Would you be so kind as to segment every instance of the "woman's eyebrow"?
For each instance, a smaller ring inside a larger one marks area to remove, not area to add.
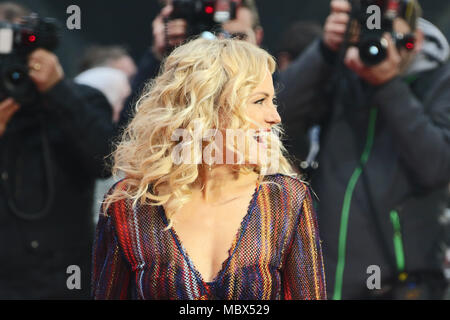
[[[269,97],[270,95],[268,93],[264,92],[259,92],[252,94],[252,96],[261,95],[265,95],[263,96]]]

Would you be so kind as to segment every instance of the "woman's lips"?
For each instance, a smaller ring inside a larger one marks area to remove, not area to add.
[[[272,131],[269,129],[265,129],[263,130],[258,130],[254,136],[253,136],[257,143],[262,145],[263,147],[267,148],[267,135]]]

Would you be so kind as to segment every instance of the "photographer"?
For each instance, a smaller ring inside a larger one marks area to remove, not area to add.
[[[125,108],[122,111],[119,123],[119,128],[127,124],[133,112],[133,108],[136,97],[142,90],[147,82],[152,79],[157,75],[162,59],[176,46],[181,44],[188,38],[198,34],[189,34],[188,30],[193,29],[188,23],[186,19],[170,19],[174,9],[171,0],[160,1],[164,6],[158,16],[153,20],[152,25],[153,40],[152,47],[146,52],[142,58],[138,68],[138,72],[135,77],[132,84],[132,93],[125,104]],[[263,38],[263,30],[260,24],[258,11],[254,0],[242,0],[236,10],[236,17],[222,24],[220,28],[230,36],[246,40],[259,46],[262,42]]]
[[[312,186],[319,198],[318,209],[319,225],[323,241],[324,259],[329,297],[340,299],[382,298],[389,299],[441,299],[446,285],[442,272],[441,243],[444,237],[437,218],[443,213],[448,197],[447,185],[450,179],[450,68],[448,64],[449,47],[446,39],[437,28],[420,17],[421,9],[416,0],[401,0],[400,4],[408,9],[400,12],[393,22],[393,33],[387,31],[380,42],[388,44],[386,57],[374,65],[363,64],[358,48],[353,46],[347,49],[347,28],[350,19],[351,7],[348,1],[332,0],[331,12],[325,24],[323,37],[307,49],[279,78],[284,89],[278,96],[284,107],[281,116],[288,126],[302,125],[306,128],[318,123],[322,128],[318,170],[312,178]],[[411,39],[405,46],[398,39]]]
[[[104,157],[110,153],[109,145],[113,132],[111,108],[103,95],[93,88],[76,84],[65,78],[63,69],[54,53],[42,48],[36,48],[27,56],[25,66],[29,68],[28,76],[36,88],[37,98],[27,103],[20,103],[15,100],[26,101],[32,92],[7,98],[0,103],[0,299],[89,298],[89,292],[91,251],[93,232],[93,225],[91,208],[95,178],[107,175],[104,169]],[[22,16],[30,15],[26,9],[11,3],[1,3],[0,8],[0,21],[22,25]],[[8,58],[16,58],[17,51],[12,51]],[[2,60],[4,73],[9,65]],[[72,265],[80,268],[76,271],[67,268]],[[72,281],[67,279],[73,274]]]

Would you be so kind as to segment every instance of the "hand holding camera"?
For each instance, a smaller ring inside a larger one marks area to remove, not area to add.
[[[347,50],[345,61],[346,66],[353,71],[360,77],[373,86],[379,86],[391,80],[400,74],[400,70],[401,58],[396,48],[393,40],[390,34],[386,33],[384,36],[388,44],[387,49],[387,58],[380,63],[374,66],[368,66],[362,62],[360,56],[358,48],[352,47]]]
[[[368,83],[377,86],[387,82],[401,73],[403,65],[401,57],[407,55],[417,49],[416,37],[412,32],[400,33],[394,28],[395,24],[408,8],[407,2],[400,0],[332,0],[331,5],[331,12],[325,24],[323,42],[329,49],[336,52],[340,51],[340,57],[348,68],[352,70]],[[376,14],[378,10],[378,16],[372,17]],[[378,21],[377,25],[372,23]]]
[[[155,18],[152,24],[153,34],[153,52],[157,58],[161,60],[165,54],[167,49],[167,46],[174,47],[182,43],[186,38],[187,24],[186,20],[182,19],[178,19],[170,20],[169,19],[173,11],[173,5],[166,5],[162,10],[159,15]]]
[[[63,70],[56,55],[49,51],[55,49],[58,44],[58,28],[54,20],[49,18],[41,19],[34,15],[25,18],[22,24],[13,24],[4,22],[0,24],[0,62],[0,136],[2,136],[9,122],[15,113],[19,110],[21,105],[26,105],[34,103],[38,92],[43,93],[49,90],[63,78],[64,74]]]
[[[349,14],[351,10],[350,4],[345,0],[332,0],[330,5],[331,7],[331,12],[326,20],[324,28],[323,37],[324,44],[333,51],[338,51],[342,44],[343,43],[350,17]]]
[[[50,52],[58,47],[59,41],[59,27],[55,20],[50,18],[41,19],[37,15],[33,14],[23,18],[23,22],[19,24],[14,24],[6,22],[0,22],[0,101],[4,100],[10,96],[18,103],[23,106],[34,104],[40,93],[48,91],[51,88],[63,77],[63,72],[58,60],[54,54]]]
[[[60,81],[64,78],[64,72],[60,63],[56,55],[44,49],[37,49],[32,52],[28,59],[29,73],[30,77],[35,84],[38,90],[43,93],[49,90]]]
[[[43,93],[49,90],[63,78],[64,74],[63,70],[56,55],[44,49],[37,49],[28,57],[29,76],[36,86],[39,91]],[[12,98],[8,98],[0,102],[0,138],[6,129],[8,123],[14,114],[20,109],[20,105]]]

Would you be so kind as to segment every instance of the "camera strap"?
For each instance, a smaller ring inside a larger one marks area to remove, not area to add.
[[[24,220],[31,221],[36,221],[44,218],[49,214],[53,206],[55,198],[55,192],[54,177],[52,167],[50,144],[44,118],[42,114],[37,115],[39,120],[40,134],[41,139],[45,174],[47,185],[47,189],[48,195],[43,207],[43,208],[33,213],[28,213],[23,211],[18,207],[8,184],[7,181],[3,181],[4,188],[7,199],[8,206],[14,215]]]

